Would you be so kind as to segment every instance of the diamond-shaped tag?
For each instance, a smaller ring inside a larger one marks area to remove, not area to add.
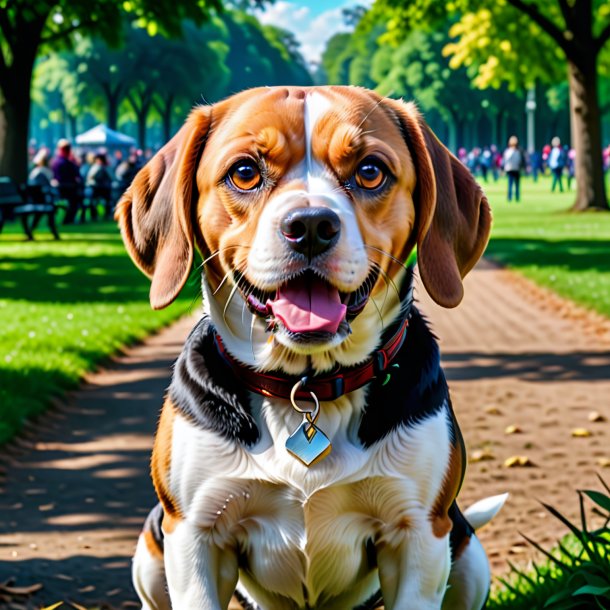
[[[332,448],[331,442],[323,432],[313,424],[305,419],[293,434],[289,436],[286,442],[286,450],[308,467],[325,458],[330,452]]]

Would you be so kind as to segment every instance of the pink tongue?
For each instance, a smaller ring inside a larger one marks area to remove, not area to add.
[[[341,303],[338,290],[319,278],[301,278],[290,282],[278,290],[277,298],[267,302],[275,316],[281,320],[288,330],[299,333],[306,332],[323,331],[336,333],[341,322],[345,317],[347,306]]]

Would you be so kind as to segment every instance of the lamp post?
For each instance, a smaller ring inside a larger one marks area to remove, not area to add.
[[[535,122],[536,100],[536,96],[535,87],[530,87],[527,92],[527,97],[525,106],[527,117],[527,150],[529,154],[533,153],[536,149],[535,142]]]

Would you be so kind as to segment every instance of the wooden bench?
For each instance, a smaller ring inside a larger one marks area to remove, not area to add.
[[[5,221],[19,219],[26,235],[29,240],[34,240],[33,231],[42,216],[47,216],[49,227],[55,239],[61,239],[56,227],[55,216],[57,209],[50,189],[37,185],[30,185],[21,189],[10,177],[0,177],[0,233]]]

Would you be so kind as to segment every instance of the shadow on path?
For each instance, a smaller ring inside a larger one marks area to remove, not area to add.
[[[6,471],[0,494],[0,583],[10,579],[19,587],[42,582],[43,588],[31,598],[20,600],[21,607],[33,608],[69,600],[88,606],[102,603],[113,608],[135,607],[136,598],[130,582],[130,563],[140,527],[155,498],[149,474],[149,459],[156,421],[171,374],[171,366],[195,320],[187,319],[128,352],[106,370],[96,375],[64,405],[44,416],[30,434],[36,440],[20,440],[6,450],[0,464]],[[0,599],[0,608],[11,606]]]

